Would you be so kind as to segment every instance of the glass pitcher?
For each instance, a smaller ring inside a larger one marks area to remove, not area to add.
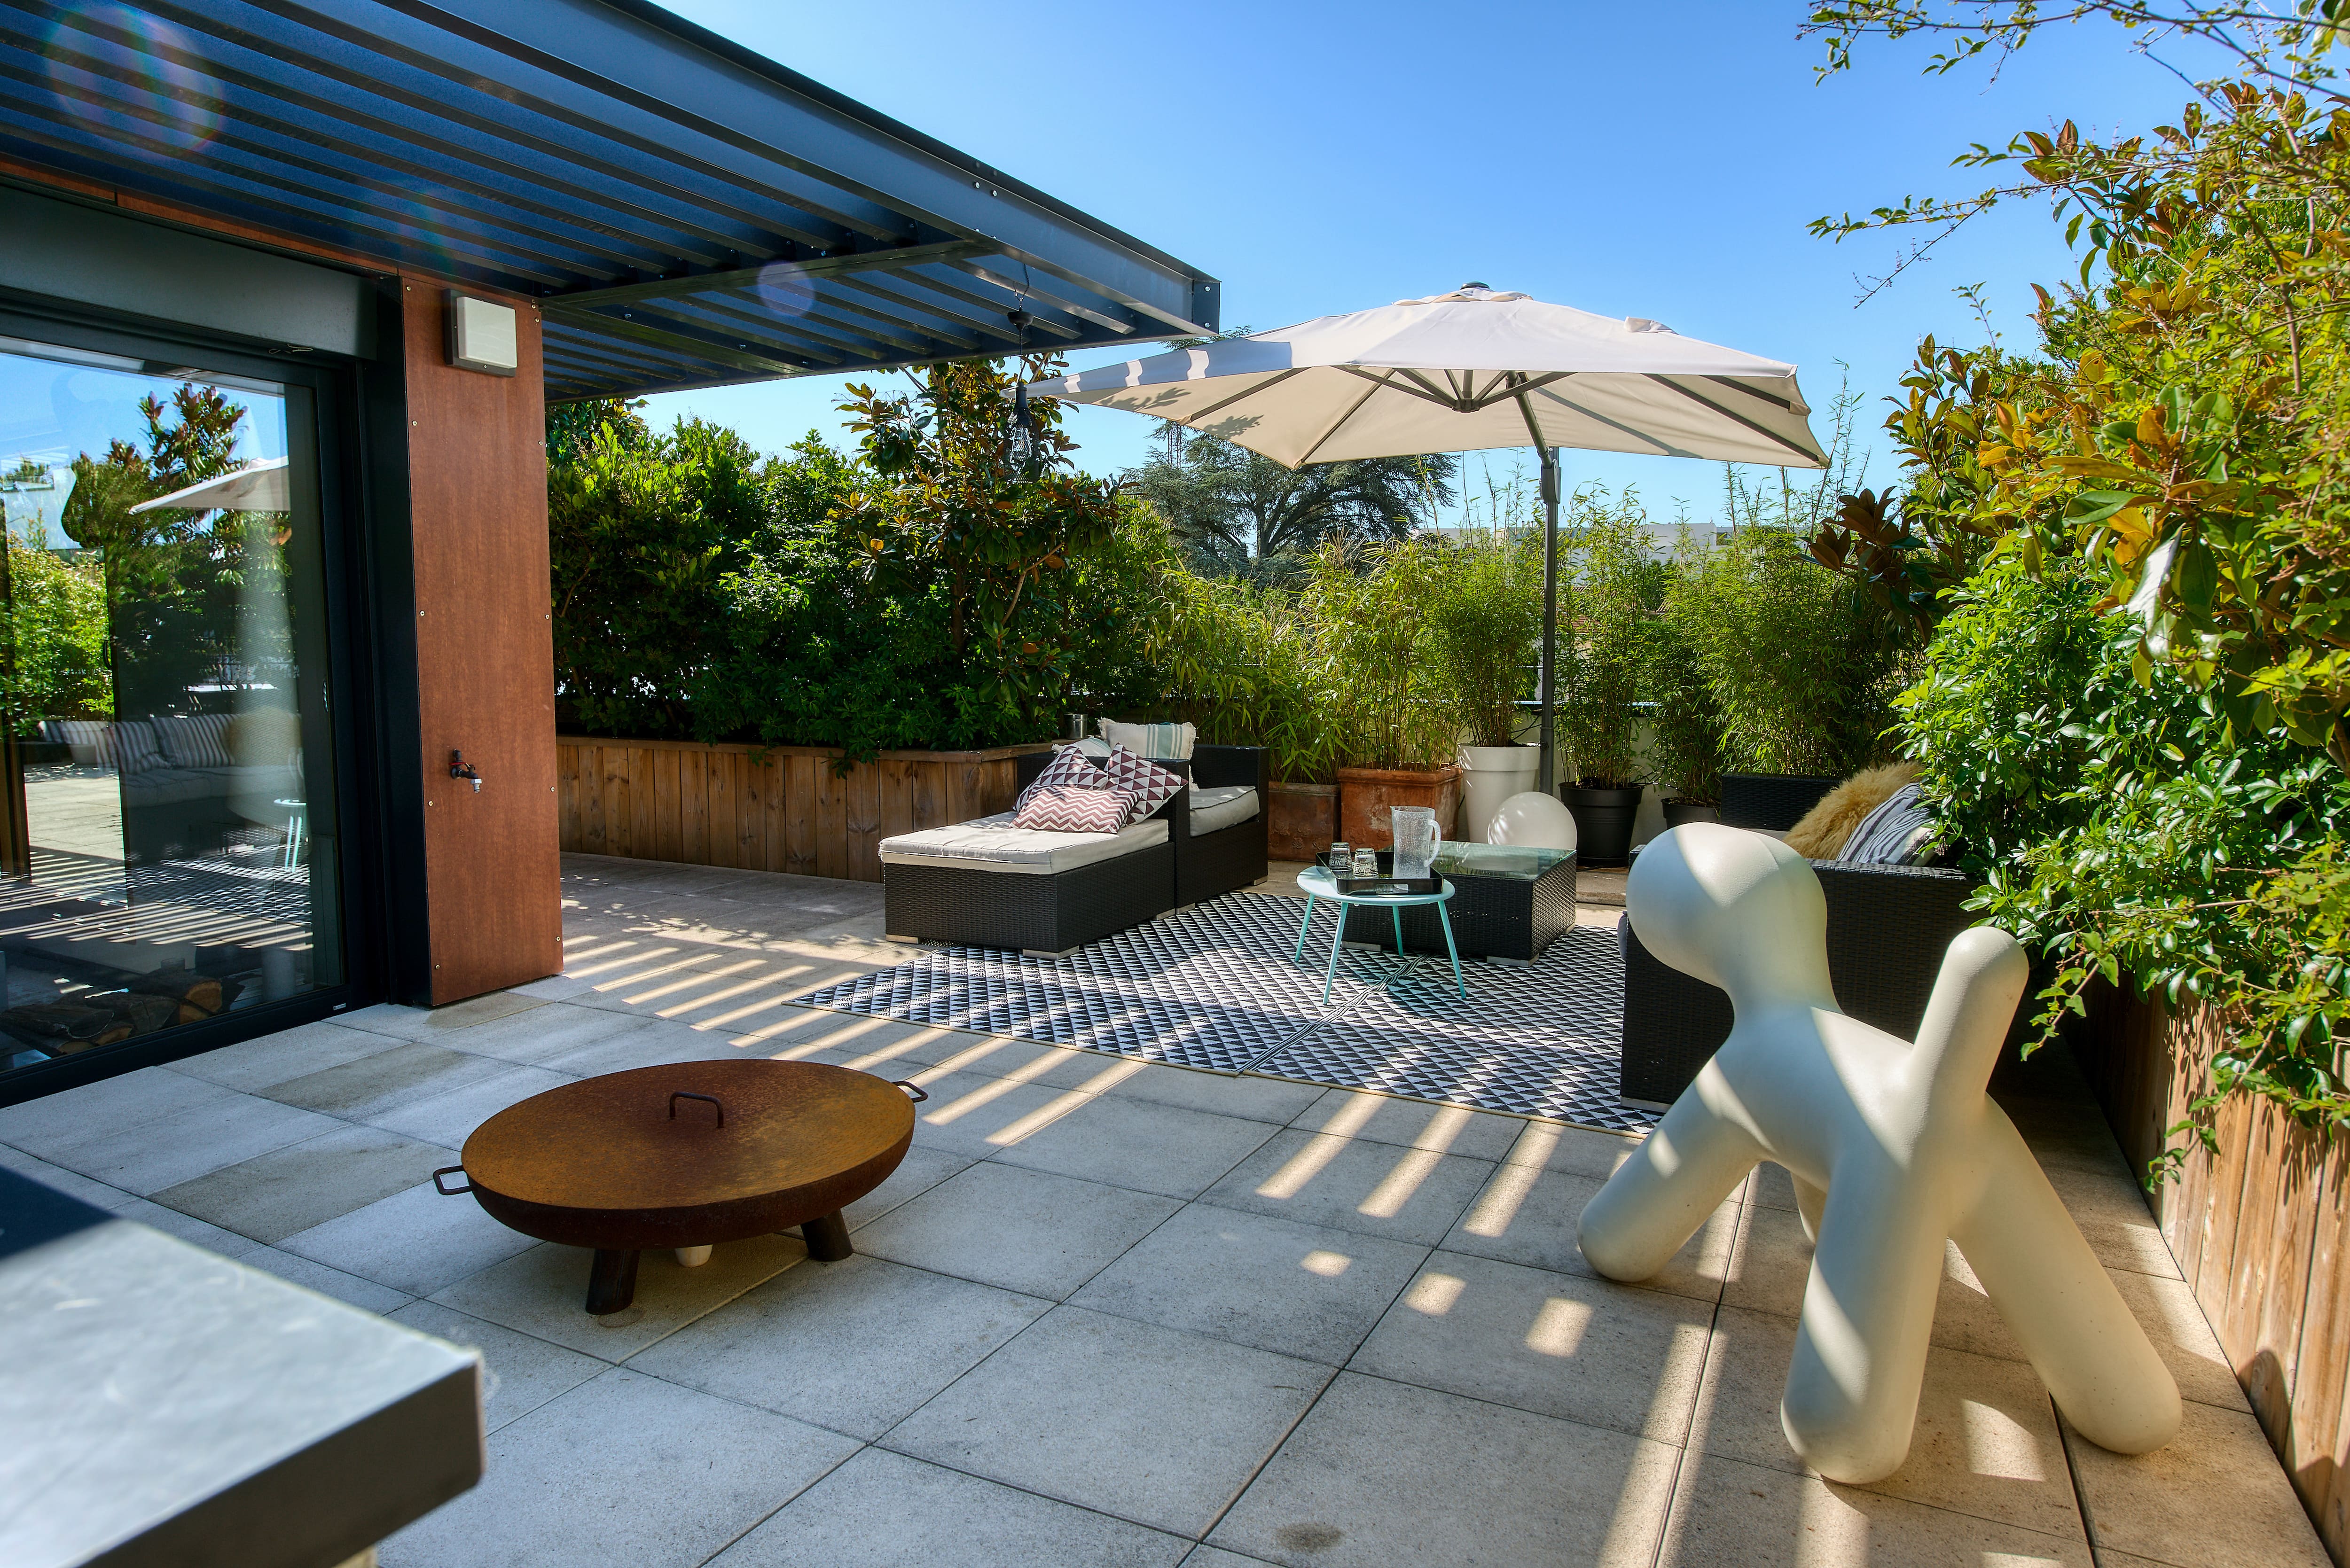
[[[1431,864],[1442,841],[1434,809],[1427,807],[1394,806],[1390,814],[1394,847],[1393,874],[1399,878],[1425,878],[1431,875]]]

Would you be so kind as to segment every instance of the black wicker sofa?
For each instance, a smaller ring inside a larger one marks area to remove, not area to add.
[[[1976,884],[1959,870],[1932,867],[1812,860],[1825,896],[1829,974],[1838,1004],[1846,1013],[1904,1039],[1913,1038],[1951,939],[1976,920],[1962,906]],[[1718,988],[1669,967],[1644,949],[1626,915],[1617,921],[1625,984],[1619,1095],[1627,1103],[1661,1107],[1674,1102],[1728,1036],[1733,1019],[1728,996]]]
[[[892,938],[1059,954],[1186,905],[1255,882],[1265,875],[1269,765],[1262,749],[1200,746],[1191,760],[1159,763],[1189,781],[1149,818],[1116,836],[1038,835],[1011,828],[1008,815],[884,840],[881,845],[886,930]],[[1032,784],[1054,755],[1039,752],[1017,758],[1019,787]],[[1196,791],[1220,825],[1194,835],[1191,808]]]

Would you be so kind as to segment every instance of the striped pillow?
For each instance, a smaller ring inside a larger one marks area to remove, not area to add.
[[[187,716],[159,716],[151,721],[163,755],[173,767],[182,769],[219,768],[233,765],[226,737],[231,716],[224,714]]]
[[[1187,761],[1191,758],[1196,740],[1196,727],[1189,723],[1128,724],[1104,719],[1098,722],[1099,735],[1115,748],[1121,747],[1144,758]]]
[[[1841,863],[1915,864],[1934,840],[1936,824],[1932,813],[1922,801],[1919,786],[1912,783],[1897,791],[1858,824],[1836,857]]]
[[[95,751],[96,765],[115,768],[124,774],[165,767],[167,763],[158,748],[155,733],[146,720],[117,722],[107,725]]]
[[[1130,791],[1055,784],[1028,793],[1016,814],[1015,826],[1024,828],[1064,833],[1115,835],[1123,829],[1135,799]]]

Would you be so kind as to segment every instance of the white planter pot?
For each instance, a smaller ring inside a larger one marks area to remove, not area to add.
[[[1483,843],[1494,814],[1513,795],[1533,790],[1539,767],[1539,746],[1528,744],[1503,746],[1462,746],[1461,752],[1465,784],[1460,822],[1461,836],[1468,842]]]

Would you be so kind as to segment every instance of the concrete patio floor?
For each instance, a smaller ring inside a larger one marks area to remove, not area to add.
[[[2327,1562],[2090,1099],[2064,1058],[2047,1053],[2000,1095],[2178,1379],[2189,1415],[2170,1449],[2126,1460],[2072,1434],[1953,1251],[1910,1461],[1885,1483],[1851,1489],[1805,1474],[1775,1418],[1809,1253],[1783,1173],[1765,1166],[1656,1281],[1633,1288],[1597,1280],[1575,1247],[1575,1215],[1632,1142],[1616,1135],[1278,1080],[1233,1078],[797,1006],[794,996],[904,954],[881,940],[878,886],[567,856],[566,974],[436,1012],[382,1006],[0,1111],[0,1164],[485,1355],[489,1471],[480,1487],[383,1544],[386,1568],[475,1565],[1091,1564],[2074,1564],[2271,1568]],[[826,1266],[785,1237],[723,1247],[699,1270],[648,1254],[635,1309],[603,1321],[580,1312],[587,1254],[515,1236],[427,1181],[486,1116],[556,1083],[623,1067],[754,1053],[863,1067],[927,1087],[912,1153],[887,1185],[848,1210],[858,1257]]]

